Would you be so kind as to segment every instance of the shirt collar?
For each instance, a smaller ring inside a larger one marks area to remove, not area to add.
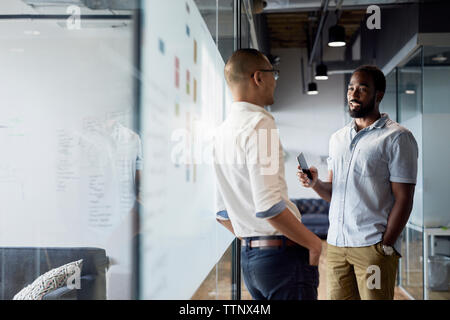
[[[381,117],[371,125],[368,128],[367,126],[367,130],[370,130],[374,128],[380,129],[384,127],[386,123],[389,119],[389,117],[387,113],[381,113]],[[354,118],[347,126],[356,130],[356,123]]]
[[[275,119],[274,118],[271,113],[267,111],[262,107],[248,102],[242,101],[232,102],[232,110],[244,110],[254,112],[261,112],[265,114],[271,118],[271,119]]]

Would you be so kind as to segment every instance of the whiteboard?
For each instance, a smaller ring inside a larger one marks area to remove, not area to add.
[[[216,222],[214,208],[214,179],[211,154],[211,141],[214,130],[221,122],[231,101],[231,96],[226,86],[223,74],[224,62],[193,0],[183,1],[169,1],[152,0],[145,1],[142,106],[141,126],[144,149],[143,189],[142,194],[143,208],[141,214],[142,220],[140,280],[142,299],[189,299],[223,254],[233,239],[233,235]]]

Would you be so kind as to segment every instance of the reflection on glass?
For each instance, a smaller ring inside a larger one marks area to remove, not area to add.
[[[244,1],[242,1],[241,14],[241,38],[240,40],[241,48],[248,48],[252,47],[251,42],[250,24],[247,16],[251,10],[252,9],[247,7],[248,2]]]
[[[424,63],[423,68],[423,144],[424,151],[423,164],[424,183],[423,208],[424,243],[423,247],[425,260],[424,269],[426,276],[425,286],[427,290],[425,294],[425,299],[437,299],[450,300],[450,230],[444,228],[450,226],[450,215],[448,211],[450,204],[448,193],[450,186],[450,174],[448,167],[450,160],[450,152],[448,146],[448,138],[450,134],[449,122],[450,118],[450,60],[450,47],[425,46],[423,50]]]
[[[232,266],[231,245],[225,252],[221,258],[213,268],[197,290],[191,298],[193,300],[230,300],[232,297],[232,293],[231,272]]]
[[[217,10],[217,2],[201,2],[201,12],[193,0],[179,2],[159,1],[145,1],[144,13],[146,24],[144,28],[142,103],[141,125],[144,148],[144,165],[146,174],[142,178],[142,193],[140,261],[140,299],[190,299],[222,256],[232,240],[231,234],[216,222],[214,208],[214,182],[210,152],[213,132],[223,119],[225,106],[230,99],[223,74],[224,62],[210,33],[211,25],[206,24],[201,14]],[[171,27],[167,28],[167,16],[171,16]],[[214,20],[214,13],[207,16]]]
[[[234,2],[229,0],[221,0],[217,1],[205,0],[194,0],[195,3],[210,33],[218,48],[223,60],[226,61],[230,57],[234,50]]]
[[[132,269],[132,216],[136,203],[137,183],[141,162],[140,139],[132,125],[134,119],[132,90],[133,86],[132,22],[128,18],[81,21],[79,28],[68,28],[65,20],[46,19],[45,15],[66,11],[67,5],[34,8],[23,1],[1,1],[0,11],[19,14],[17,19],[3,19],[0,23],[0,94],[2,98],[0,109],[0,144],[2,151],[0,164],[0,299],[11,299],[21,291],[21,299],[132,299],[131,285]],[[41,14],[41,20],[20,19],[20,14]],[[96,11],[82,7],[83,12]]]
[[[397,68],[399,72],[397,90],[399,100],[398,109],[399,119],[401,123],[413,132],[419,146],[419,164],[413,211],[403,236],[403,254],[401,276],[401,284],[411,296],[417,299],[443,299],[448,300],[450,296],[449,285],[450,275],[449,271],[450,261],[450,232],[448,228],[450,224],[448,191],[450,178],[448,170],[450,155],[448,151],[449,122],[450,118],[449,93],[450,65],[446,62],[450,54],[450,49],[445,47],[423,47],[418,50],[403,67]]]
[[[422,50],[420,47],[412,56],[407,63],[401,67],[397,68],[398,76],[398,82],[396,87],[398,100],[398,122],[404,126],[412,132],[417,142],[419,151],[417,180],[414,197],[414,205],[406,228],[403,233],[402,244],[402,250],[401,273],[400,273],[402,285],[409,294],[415,298],[421,297],[423,292],[423,264],[420,258],[422,251],[423,205],[423,164],[422,160],[423,156],[422,139]],[[409,94],[407,91],[414,85],[415,94]]]
[[[392,70],[386,77],[386,91],[380,105],[380,112],[388,114],[390,119],[397,122],[397,78],[396,80],[397,69]]]
[[[404,229],[402,236],[402,254],[399,285],[403,287],[409,295],[416,299],[420,300],[423,299],[423,277],[422,232],[409,227]]]
[[[398,68],[398,82],[397,86],[398,106],[398,119],[400,123],[412,132],[417,142],[419,150],[418,170],[417,181],[414,198],[414,206],[409,221],[410,224],[421,227],[423,223],[423,165],[422,159],[423,155],[422,140],[422,49],[419,49],[404,66]],[[413,87],[415,91],[414,95],[406,92]]]

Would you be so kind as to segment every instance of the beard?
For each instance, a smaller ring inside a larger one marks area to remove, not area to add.
[[[360,105],[359,109],[357,110],[352,110],[350,106],[350,102],[348,103],[348,107],[349,115],[353,118],[363,118],[367,116],[371,113],[372,113],[375,108],[376,96],[375,94],[373,98],[368,104],[364,105],[358,101]]]

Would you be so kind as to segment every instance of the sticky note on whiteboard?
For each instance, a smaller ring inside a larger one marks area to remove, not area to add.
[[[175,57],[175,87],[178,88],[179,88],[180,77],[179,72],[179,61],[178,57]]]
[[[165,44],[163,40],[161,39],[159,39],[159,51],[162,52],[160,53],[164,55],[165,53]]]
[[[194,63],[197,64],[197,42],[194,38]]]
[[[194,77],[193,82],[193,100],[196,104],[197,100],[197,81]]]
[[[190,73],[188,69],[186,72],[186,92],[189,96],[190,92]]]

